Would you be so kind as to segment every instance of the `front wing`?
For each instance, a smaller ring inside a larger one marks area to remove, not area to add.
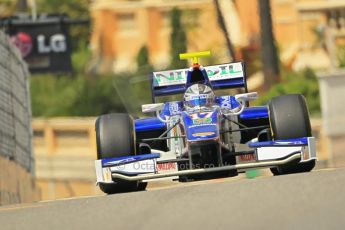
[[[155,153],[117,158],[96,160],[95,165],[96,169],[97,183],[113,183],[117,180],[138,181],[148,181],[153,179],[179,176],[186,175],[205,174],[219,171],[238,170],[243,171],[248,169],[274,167],[286,164],[293,161],[305,162],[317,159],[316,154],[316,145],[314,136],[296,139],[271,141],[265,142],[254,142],[247,145],[253,150],[253,157],[250,162],[244,163],[239,163],[235,165],[228,165],[206,168],[201,168],[182,170],[178,170],[176,160],[166,161],[168,160],[161,161],[161,153]]]

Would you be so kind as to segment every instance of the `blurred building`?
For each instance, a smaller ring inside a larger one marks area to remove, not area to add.
[[[328,166],[333,167],[345,167],[345,157],[343,153],[343,150],[345,146],[345,108],[342,101],[345,90],[345,70],[338,67],[340,66],[344,67],[345,61],[345,1],[330,1],[328,2],[319,2],[318,4],[312,5],[308,4],[300,5],[300,13],[303,15],[316,13],[321,14],[325,17],[324,32],[324,43],[331,60],[331,67],[328,71],[318,72],[320,89],[322,114],[322,129],[326,137],[327,145],[325,153],[328,157]],[[341,54],[341,49],[343,53]]]
[[[273,19],[275,28],[275,35],[280,49],[281,59],[284,63],[290,64],[293,69],[297,70],[309,67],[316,69],[329,69],[332,65],[332,56],[334,52],[330,46],[330,42],[334,45],[340,45],[345,43],[344,35],[345,23],[345,10],[344,12],[345,1],[333,0],[272,0]],[[334,39],[329,40],[329,30],[334,31]]]
[[[308,2],[298,5],[299,15],[303,18],[309,15],[318,15],[322,18],[322,22],[318,26],[318,38],[319,42],[327,52],[330,59],[330,67],[334,68],[338,67],[339,52],[338,47],[344,47],[345,43],[345,1],[328,0],[330,1],[320,1]]]
[[[101,192],[95,184],[94,160],[96,159],[96,140],[94,128],[94,124],[95,118],[79,117],[77,118],[55,118],[47,119],[39,118],[33,119],[32,123],[34,136],[33,140],[33,144],[36,160],[36,173],[37,183],[41,190],[41,200],[51,200],[71,197],[100,194]]]
[[[139,1],[121,0],[95,0],[90,8],[93,21],[93,26],[91,43],[91,47],[96,58],[94,65],[99,72],[109,71],[119,72],[131,69],[136,65],[136,57],[141,47],[145,45],[149,48],[150,61],[156,68],[164,68],[169,64],[170,32],[171,34],[170,19],[170,11],[174,6],[184,11],[182,20],[187,32],[189,51],[197,51],[209,49],[213,51],[215,59],[220,62],[229,61],[224,36],[218,26],[216,12],[212,0],[172,0],[168,1],[158,0],[143,0]],[[258,30],[256,23],[258,19],[256,12],[256,4],[240,5],[238,10],[236,5],[229,1],[221,1],[222,10],[227,14],[227,26],[231,35],[231,39],[235,46],[245,46],[251,39],[246,35],[257,34]],[[240,17],[249,19],[250,17],[255,20],[244,20],[245,28],[243,28],[240,22]],[[242,0],[242,2],[252,2],[247,0]]]
[[[170,17],[169,12],[174,6],[183,10],[183,22],[186,28],[188,40],[188,51],[195,51],[211,49],[215,55],[214,59],[218,62],[230,61],[226,49],[224,36],[218,26],[216,12],[213,0],[173,0],[169,1],[157,0],[94,0],[90,8],[93,21],[91,47],[95,58],[92,67],[98,72],[119,72],[135,68],[137,55],[141,47],[145,45],[149,48],[151,63],[158,68],[165,68],[169,63]],[[337,0],[271,0],[271,8],[274,32],[280,52],[281,60],[286,64],[296,69],[301,69],[307,66],[318,68],[328,68],[331,64],[327,52],[323,48],[325,24],[336,18],[339,27],[344,25],[344,13],[338,9],[345,3]],[[257,0],[219,0],[231,40],[236,48],[238,57],[242,58],[246,57],[245,52],[257,52],[260,43],[259,38],[260,31],[258,13]],[[326,14],[318,10],[311,10],[322,6],[328,9]],[[315,54],[319,57],[317,60],[312,58]]]

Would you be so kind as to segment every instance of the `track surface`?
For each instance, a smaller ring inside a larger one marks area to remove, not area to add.
[[[0,208],[0,230],[18,229],[33,230],[98,229],[186,229],[345,229],[345,169],[316,171],[311,173],[272,177],[257,178],[252,180],[220,181],[209,183],[175,187],[142,192],[83,198],[14,206],[5,206]]]

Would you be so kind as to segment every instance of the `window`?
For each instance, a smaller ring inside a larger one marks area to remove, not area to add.
[[[119,28],[120,31],[124,31],[135,30],[137,26],[136,23],[136,18],[134,13],[120,13],[122,14],[117,14],[117,16]]]
[[[199,26],[199,22],[200,12],[198,9],[187,9],[189,10],[184,10],[183,13],[182,17],[182,21],[184,25],[187,29],[191,29],[195,28]]]

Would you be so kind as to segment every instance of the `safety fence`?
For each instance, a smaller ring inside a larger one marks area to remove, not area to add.
[[[32,137],[31,118],[31,111],[29,87],[29,73],[26,63],[24,62],[18,49],[13,46],[6,35],[0,30],[0,155],[6,158],[14,161],[27,170],[34,173],[34,160],[32,152],[32,146],[31,141]]]

